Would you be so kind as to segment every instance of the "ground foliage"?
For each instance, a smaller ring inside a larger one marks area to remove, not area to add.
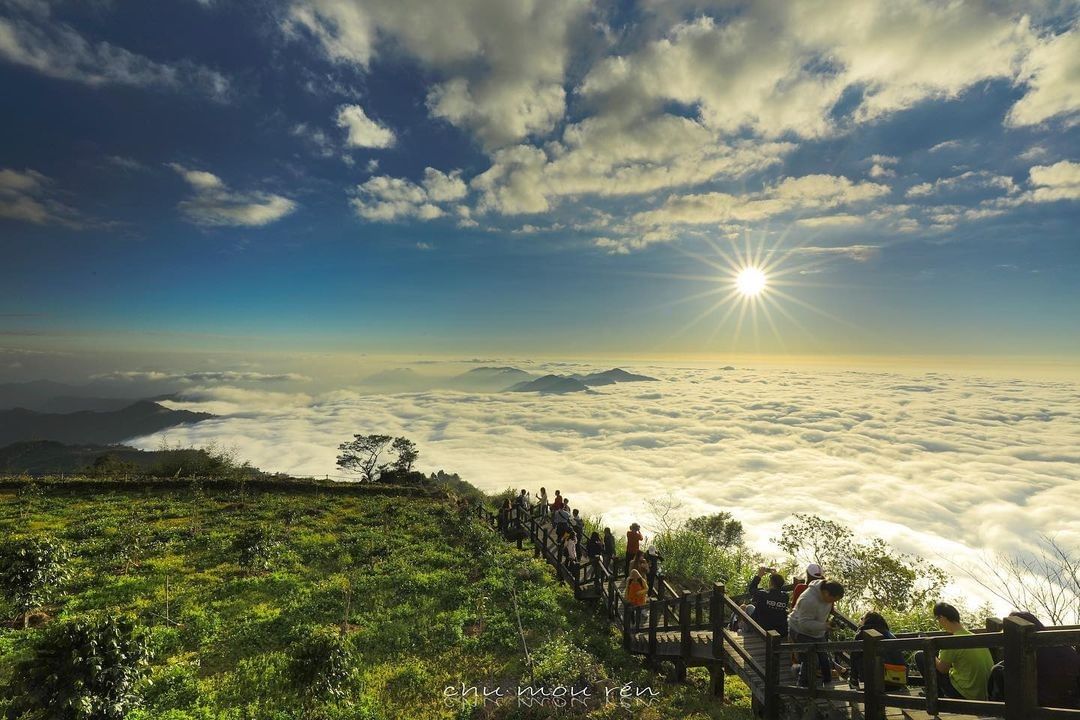
[[[456,495],[403,494],[375,486],[349,491],[290,483],[277,492],[267,485],[194,483],[58,484],[45,479],[28,509],[16,486],[0,489],[0,536],[62,545],[64,571],[41,600],[42,623],[23,629],[16,596],[5,593],[0,606],[0,718],[127,718],[131,720],[229,720],[491,718],[566,716],[566,712],[507,703],[487,708],[444,700],[445,688],[576,682],[602,689],[626,685],[654,687],[661,694],[653,704],[629,709],[601,702],[586,715],[595,718],[748,718],[748,701],[742,684],[729,680],[730,704],[710,701],[703,673],[691,673],[689,684],[669,684],[622,651],[619,638],[601,612],[573,598],[547,565],[516,549],[463,512]],[[60,656],[82,668],[109,667],[97,684],[27,686],[26,677],[46,677]]]

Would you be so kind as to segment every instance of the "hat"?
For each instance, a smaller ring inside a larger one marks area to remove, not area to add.
[[[820,565],[816,563],[809,563],[806,569],[806,571],[808,578],[816,578],[814,579],[824,578],[824,573]]]

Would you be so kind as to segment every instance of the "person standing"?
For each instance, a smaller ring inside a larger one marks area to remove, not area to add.
[[[940,697],[974,700],[987,700],[988,682],[994,663],[993,658],[988,648],[939,649],[937,657],[930,659],[923,650],[915,652],[915,662],[925,678],[928,672],[934,671],[938,672],[938,691]],[[973,635],[962,624],[958,610],[948,603],[940,602],[933,607],[934,617],[941,629],[953,636]]]
[[[611,572],[615,572],[613,561],[615,554],[615,538],[609,527],[605,527],[603,539],[604,547],[603,557],[605,564]]]
[[[571,521],[571,526],[579,538],[583,538],[585,534],[584,519],[579,514],[578,509],[574,508],[572,511]]]
[[[644,578],[635,570],[631,570],[627,581],[626,590],[626,601],[633,609],[632,621],[636,627],[640,627],[641,623],[641,612],[647,601],[648,597],[648,592],[646,587]]]
[[[814,580],[800,596],[788,618],[788,625],[792,643],[813,643],[825,641],[832,626],[829,619],[835,602],[844,596],[844,587],[840,583],[823,580]],[[819,668],[819,682],[825,684],[831,682],[832,662],[827,652],[816,652]],[[809,651],[803,656],[798,684],[809,688],[810,668],[813,652]]]
[[[546,517],[548,513],[548,495],[545,487],[540,487],[538,497],[538,502],[541,517]]]
[[[631,562],[635,555],[639,552],[640,544],[644,538],[640,531],[640,526],[636,523],[632,523],[627,533],[627,537],[624,574],[629,574]]]
[[[806,569],[806,579],[803,581],[798,581],[792,591],[791,600],[791,605],[793,608],[802,593],[806,590],[810,583],[816,580],[825,580],[826,577],[822,568],[818,563],[809,563]]]
[[[561,494],[560,490],[556,490],[554,499],[551,507],[553,512],[558,510],[562,508],[564,504],[564,499]]]
[[[650,543],[645,553],[645,558],[648,564],[647,582],[649,591],[653,592],[660,569],[660,563],[664,558],[655,547],[654,543]]]
[[[586,554],[591,559],[600,559],[603,553],[604,548],[599,533],[594,531],[591,535],[586,545]]]
[[[565,534],[569,531],[571,515],[564,505],[560,505],[558,509],[554,510],[552,517],[552,521],[555,531],[557,541],[561,543]]]

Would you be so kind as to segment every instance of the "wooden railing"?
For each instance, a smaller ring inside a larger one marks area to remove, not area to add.
[[[709,592],[678,592],[660,575],[648,604],[638,612],[624,598],[617,584],[622,564],[613,561],[611,568],[600,559],[569,560],[560,550],[540,511],[515,508],[505,523],[517,530],[517,545],[521,549],[526,536],[532,540],[536,557],[542,556],[557,568],[561,579],[571,584],[577,598],[589,587],[595,590],[612,622],[622,630],[624,646],[630,650],[635,635],[647,634],[647,656],[658,658],[658,632],[679,632],[678,654],[666,653],[662,659],[675,661],[679,678],[683,680],[687,663],[705,661],[710,671],[712,694],[723,697],[724,671],[739,663],[743,669],[744,679],[761,687],[765,720],[780,720],[783,698],[861,703],[865,720],[885,720],[885,708],[924,710],[931,716],[946,712],[1019,720],[1080,720],[1080,709],[1047,708],[1038,706],[1035,665],[1038,648],[1080,645],[1080,626],[1038,629],[1020,617],[1006,617],[1000,630],[975,631],[972,635],[955,636],[944,633],[903,633],[890,640],[873,630],[865,631],[861,640],[790,643],[776,631],[764,629],[739,605],[746,595],[729,596],[723,583],[715,583]],[[988,648],[996,657],[1002,649],[1006,668],[1005,701],[975,701],[939,697],[934,659],[940,649]],[[929,671],[924,679],[924,697],[886,692],[883,682],[883,656],[894,651],[924,651]],[[862,652],[863,689],[822,688],[815,677],[817,669],[812,654],[818,651],[850,660],[850,653]],[[789,661],[792,653],[808,653],[809,687],[781,685],[781,663]],[[741,636],[760,639],[765,649],[764,667],[727,626],[733,616],[738,618]],[[693,631],[711,631],[710,646],[706,658],[693,654]],[[497,515],[479,505],[477,515],[494,527],[498,522]],[[858,628],[852,620],[834,611],[833,620],[850,631]]]

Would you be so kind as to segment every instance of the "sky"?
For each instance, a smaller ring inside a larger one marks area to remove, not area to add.
[[[186,352],[593,356],[723,357],[729,355],[1038,358],[1069,364],[1080,354],[1080,145],[1080,4],[1073,2],[803,2],[515,0],[162,0],[152,3],[57,0],[0,0],[0,341],[2,370],[12,378],[31,379],[41,353],[127,353],[127,360]],[[766,270],[767,289],[753,300],[733,294],[734,275],[749,264]]]

